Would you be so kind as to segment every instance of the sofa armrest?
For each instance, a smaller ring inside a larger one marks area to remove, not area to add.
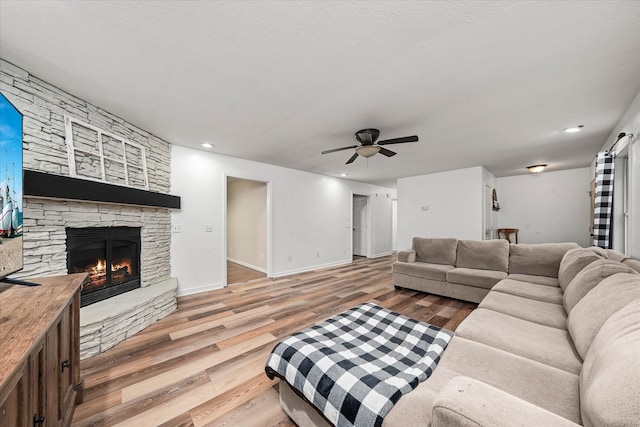
[[[397,254],[397,260],[400,262],[409,262],[407,263],[415,262],[416,257],[416,253],[415,250],[407,250],[405,251],[399,251]]]
[[[431,427],[439,427],[443,426],[452,427],[488,426],[496,427],[529,426],[578,427],[578,425],[569,420],[480,381],[468,377],[458,376],[449,381],[438,395],[433,404]]]

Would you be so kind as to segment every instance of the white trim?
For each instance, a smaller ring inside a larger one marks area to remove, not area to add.
[[[378,254],[370,255],[372,256],[368,258],[372,259],[379,258],[393,255],[393,251],[388,251],[390,252],[386,252]]]
[[[227,257],[227,261],[237,264],[238,264],[244,267],[261,272],[266,274],[267,271],[264,268],[247,263],[233,258]]]
[[[273,278],[273,246],[272,229],[273,231],[273,216],[272,212],[273,208],[272,197],[273,192],[272,187],[272,182],[268,179],[246,175],[230,174],[223,172],[222,199],[222,228],[223,232],[222,245],[222,250],[223,258],[222,267],[223,287],[227,287],[227,271],[226,260],[229,259],[227,255],[227,202],[227,196],[228,178],[235,178],[259,182],[266,184],[267,194],[266,206],[267,210],[267,240],[266,244],[267,258],[267,264],[266,271],[258,270],[265,272],[268,278]],[[255,269],[255,267],[248,267]]]
[[[295,274],[303,273],[316,270],[325,269],[340,266],[351,264],[354,261],[351,259],[347,260],[339,261],[336,262],[318,265],[301,268],[300,269],[290,270],[274,274],[272,278],[278,278],[290,275]]]
[[[224,288],[226,285],[219,283],[213,283],[211,284],[203,285],[195,287],[191,287],[186,290],[181,290],[178,285],[178,290],[177,297],[195,294]]]

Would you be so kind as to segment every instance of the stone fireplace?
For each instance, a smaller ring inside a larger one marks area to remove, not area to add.
[[[179,208],[179,198],[170,195],[171,148],[168,142],[106,111],[56,87],[5,61],[0,59],[0,91],[23,114],[23,149],[24,173],[23,223],[24,269],[11,277],[26,280],[32,277],[62,275],[81,269],[93,277],[86,288],[95,289],[101,282],[135,288],[80,308],[81,359],[104,351],[176,310],[177,279],[171,276],[171,209]],[[102,246],[109,243],[72,243],[70,248],[95,255],[103,253],[105,266],[89,265],[93,261],[68,259],[69,229],[120,229],[125,227],[137,229],[139,241],[131,246],[125,245],[130,237],[115,236],[116,245],[110,249]],[[118,163],[113,161],[114,136],[126,141],[127,156],[143,150],[147,153],[134,162],[128,157]],[[76,163],[72,163],[73,146],[69,147],[67,130],[71,119],[87,125],[74,130]],[[137,181],[128,184],[122,180],[123,167],[129,168],[129,177],[136,177],[144,168],[145,182],[141,189]],[[95,147],[96,139],[86,138],[92,129],[99,129],[107,149],[103,151]],[[119,258],[122,251],[128,251],[137,245],[132,263],[125,267]],[[101,162],[108,182],[95,175]],[[79,178],[73,170],[90,174],[90,179]]]

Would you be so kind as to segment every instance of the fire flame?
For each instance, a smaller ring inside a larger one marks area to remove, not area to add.
[[[130,261],[122,261],[118,263],[112,263],[110,272],[117,271],[121,269],[126,269],[127,274],[131,274],[131,265]],[[96,261],[96,265],[91,269],[92,273],[97,274],[103,274],[106,270],[106,260],[100,259]]]

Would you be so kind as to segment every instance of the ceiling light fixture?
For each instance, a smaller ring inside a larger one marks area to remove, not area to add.
[[[379,152],[381,147],[376,145],[363,145],[365,146],[360,146],[356,148],[356,150],[357,154],[363,157],[368,158],[373,156]]]
[[[563,129],[564,132],[569,133],[575,133],[581,131],[584,126],[585,125],[578,125],[576,126],[570,127]]]
[[[207,142],[201,144],[202,147],[207,148],[209,149],[214,147],[213,145]]]
[[[340,175],[341,177],[345,177],[348,176],[348,173],[341,173]]]
[[[539,164],[535,165],[529,166],[526,168],[532,173],[539,173],[543,171],[547,166],[547,164]]]

